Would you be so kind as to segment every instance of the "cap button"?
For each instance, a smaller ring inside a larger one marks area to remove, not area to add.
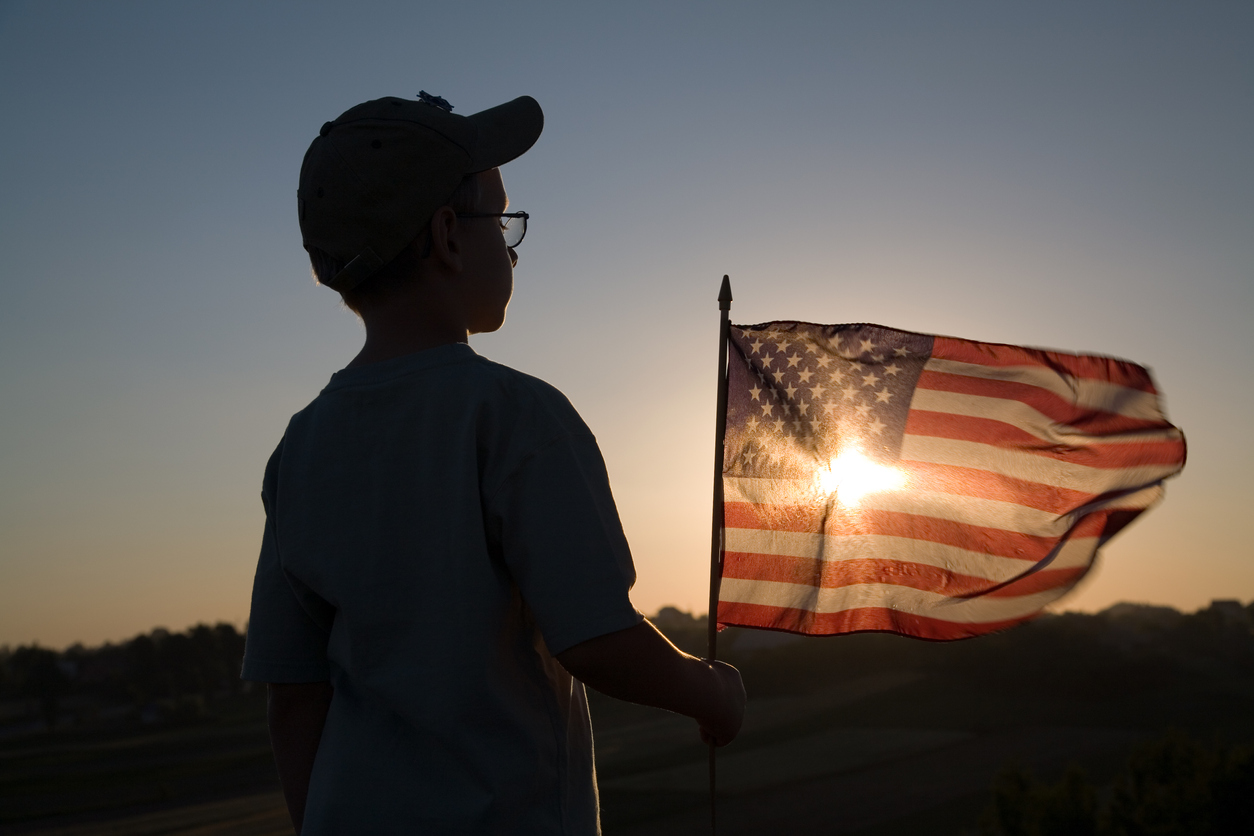
[[[319,132],[319,135],[325,137],[330,131],[333,126],[333,122],[329,121],[324,123]]]

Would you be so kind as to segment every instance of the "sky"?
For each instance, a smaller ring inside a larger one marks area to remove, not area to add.
[[[1168,485],[1167,499],[1105,548],[1093,573],[1059,608],[1094,611],[1124,600],[1196,609],[1216,598],[1254,599],[1254,553],[1247,532],[1254,496],[1250,371],[1254,327],[1254,6],[1243,2],[709,2],[561,3],[77,2],[0,0],[0,588],[0,644],[87,645],[200,622],[244,623],[263,521],[259,492],[264,463],[287,423],[358,350],[365,332],[332,291],[313,285],[297,228],[295,192],[300,159],[321,124],[364,99],[437,93],[466,115],[527,93],[545,108],[546,130],[531,152],[502,169],[512,207],[532,213],[504,330],[471,339],[476,352],[552,382],[573,401],[599,440],[640,577],[632,595],[637,608],[706,611],[719,279],[731,275],[734,321],[872,322],[908,330],[1122,357],[1150,367],[1190,445],[1188,467]]]

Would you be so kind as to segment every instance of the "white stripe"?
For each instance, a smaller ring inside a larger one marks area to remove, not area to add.
[[[1124,489],[1140,488],[1169,477],[1179,470],[1179,463],[1146,465],[1127,468],[1095,468],[1073,462],[1060,461],[1050,457],[1016,451],[977,442],[917,435],[905,435],[903,441],[900,459],[982,470],[1022,480],[1094,494]]]
[[[1104,507],[1113,510],[1146,510],[1162,499],[1165,492],[1163,484],[1156,484],[1142,490],[1127,494],[1105,504]]]
[[[809,533],[730,528],[726,530],[726,551],[775,555],[807,559],[821,558],[825,562],[865,559],[894,560],[926,565],[965,575],[997,582],[1007,581],[1031,569],[1035,561],[989,554],[925,540],[885,535],[865,534],[835,536]],[[1053,569],[1081,567],[1089,564],[1098,545],[1096,536],[1066,540],[1047,568]]]
[[[1103,508],[1128,510],[1149,508],[1164,494],[1161,484],[1156,483],[1128,494],[1083,506],[1061,515],[1012,502],[930,491],[908,483],[902,489],[870,493],[863,496],[858,506],[839,508],[842,514],[856,514],[859,509],[877,510],[922,516],[975,526],[1044,537],[1060,537],[1070,530],[1078,516]],[[810,480],[763,479],[724,476],[724,498],[726,502],[740,502],[756,506],[766,516],[768,506],[798,506],[822,513],[826,498]]]
[[[920,388],[915,390],[910,405],[912,410],[942,413],[990,419],[1013,426],[1047,443],[1070,447],[1084,447],[1095,443],[1108,444],[1138,444],[1179,441],[1182,436],[1178,429],[1170,427],[1151,432],[1133,432],[1096,436],[1060,423],[1021,401]]]
[[[720,602],[752,604],[780,608],[791,608],[823,614],[863,608],[884,608],[959,623],[976,623],[1000,621],[1025,617],[1038,612],[1068,591],[1072,584],[1023,596],[957,599],[934,593],[902,586],[883,584],[866,584],[829,589],[821,589],[808,585],[723,578],[720,589]]]
[[[876,492],[864,495],[857,507],[841,509],[843,513],[856,514],[859,509],[881,510],[935,518],[965,524],[1045,537],[1060,537],[1072,527],[1074,516],[1057,514],[1009,502],[925,490],[919,486],[907,483],[902,489]],[[800,480],[764,479],[724,477],[724,497],[726,502],[742,502],[758,506],[785,505],[809,507],[820,513],[825,499],[812,482]]]
[[[1127,417],[1155,421],[1164,421],[1157,395],[1110,382],[1076,377],[1041,366],[1030,365],[1018,366],[989,366],[932,358],[924,366],[923,370],[981,379],[1016,382],[1049,391],[1070,403],[1086,408],[1119,414]]]
[[[916,388],[910,403],[911,411],[924,411],[992,419],[1015,426],[1047,442],[1061,444],[1071,439],[1088,440],[1093,437],[1079,433],[1075,433],[1032,407],[1018,400],[981,396],[922,388]]]
[[[974,526],[991,528],[1043,537],[1061,537],[1072,527],[1074,518],[1071,514],[1060,515],[1010,502],[937,492],[914,488],[907,484],[905,490],[877,492],[865,495],[857,507],[924,516]]]
[[[785,505],[808,505],[819,500],[819,494],[814,480],[800,480],[723,476],[725,502],[744,502],[756,505],[776,504]]]

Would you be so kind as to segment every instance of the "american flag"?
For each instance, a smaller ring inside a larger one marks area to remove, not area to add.
[[[1162,481],[1182,470],[1185,456],[1184,435],[1164,418],[1148,371],[1125,361],[911,333],[877,326],[774,322],[731,327],[723,473],[725,553],[718,608],[718,623],[821,635],[873,630],[943,640],[977,636],[1027,620],[1071,589],[1092,566],[1099,546],[1162,496]]]

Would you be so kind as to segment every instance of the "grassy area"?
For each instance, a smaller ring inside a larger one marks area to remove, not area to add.
[[[128,727],[96,731],[57,731],[0,741],[0,827],[17,832],[60,819],[85,815],[96,819],[120,810],[168,807],[279,789],[264,721],[264,703],[254,695],[225,701],[218,712],[193,725],[158,728]]]
[[[727,658],[743,670],[751,700],[744,730],[736,743],[719,753],[721,835],[795,832],[951,836],[973,832],[997,774],[1012,763],[1052,779],[1077,762],[1097,781],[1109,780],[1135,746],[1174,727],[1201,741],[1254,742],[1254,662],[1245,633],[1207,633],[1180,621],[1183,634],[1137,643],[1108,623],[1055,619],[978,641],[943,646],[878,635],[756,643],[733,629],[720,638]],[[198,723],[31,735],[0,741],[0,834],[246,836],[290,833],[270,756],[259,694],[216,701]],[[607,836],[690,834],[708,828],[707,751],[687,719],[591,695],[604,826]],[[682,647],[700,651],[702,623],[680,620],[666,628]]]

